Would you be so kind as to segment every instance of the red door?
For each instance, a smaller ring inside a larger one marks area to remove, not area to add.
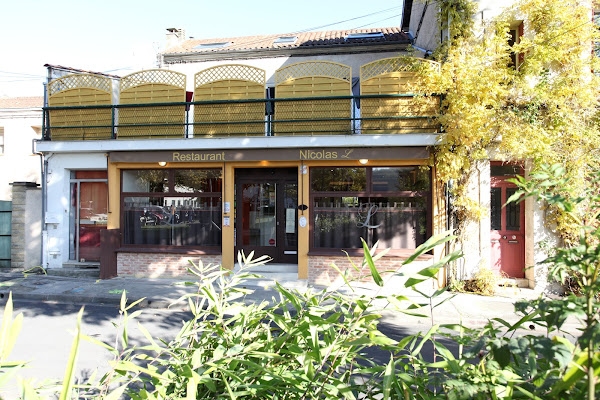
[[[524,278],[525,259],[524,234],[524,202],[517,204],[513,203],[505,205],[508,198],[517,191],[515,185],[505,180],[506,177],[492,176],[491,179],[491,259],[492,269],[499,274],[503,273],[512,278]]]

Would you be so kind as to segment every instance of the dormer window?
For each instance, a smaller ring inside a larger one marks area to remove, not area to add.
[[[384,34],[381,32],[364,32],[362,33],[354,33],[348,34],[345,38],[345,40],[354,40],[373,39],[379,39],[384,38]]]
[[[282,36],[280,37],[279,37],[272,43],[277,44],[295,44],[298,38],[297,36]]]
[[[216,42],[212,43],[208,43],[200,44],[194,47],[194,49],[204,49],[219,48],[223,48],[228,46],[232,43],[230,42]]]

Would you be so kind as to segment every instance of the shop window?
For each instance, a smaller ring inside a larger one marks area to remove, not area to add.
[[[311,196],[313,229],[312,242],[312,249],[362,249],[361,237],[372,247],[378,241],[380,248],[405,249],[414,249],[428,238],[430,223],[429,201],[431,181],[429,169],[416,166],[403,167],[318,168],[311,168]]]
[[[149,246],[204,247],[221,246],[222,196],[222,181],[220,169],[186,169],[152,170],[124,170],[122,174],[123,189],[122,194],[122,228],[124,245]]]

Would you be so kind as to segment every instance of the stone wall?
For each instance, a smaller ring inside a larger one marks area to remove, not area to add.
[[[213,264],[221,265],[221,255],[198,255],[194,256],[190,255],[159,253],[145,253],[119,252],[117,255],[117,272],[118,276],[127,277],[164,278],[172,278],[190,276],[194,276],[187,271],[187,268],[191,266],[189,262],[191,259],[197,266],[200,260],[204,265]]]
[[[41,265],[41,234],[42,206],[41,191],[34,182],[15,182],[11,184],[12,186],[12,216],[11,220],[12,224],[11,249],[11,268],[24,269],[28,269]]]

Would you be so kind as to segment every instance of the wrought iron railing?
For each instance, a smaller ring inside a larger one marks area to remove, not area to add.
[[[383,134],[440,133],[440,127],[437,118],[441,109],[441,96],[436,94],[426,95],[418,94],[397,94],[393,95],[341,96],[244,100],[199,101],[195,102],[47,107],[44,108],[43,140],[76,140],[129,139],[261,136],[320,135]]]

